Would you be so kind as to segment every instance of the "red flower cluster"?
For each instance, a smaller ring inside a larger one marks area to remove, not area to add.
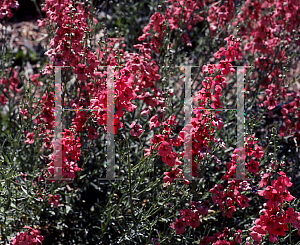
[[[246,144],[245,148],[239,149],[235,149],[234,152],[231,157],[231,162],[226,162],[227,171],[225,175],[221,178],[227,180],[231,178],[235,178],[236,167],[237,161],[242,163],[242,165],[245,161],[245,165],[249,173],[253,173],[256,176],[259,169],[259,163],[258,161],[263,155],[264,154],[260,147],[256,144],[258,142],[254,140],[254,136],[246,136],[245,138]],[[248,161],[250,162],[246,161],[246,157],[251,157],[252,155],[252,158]],[[244,159],[240,159],[241,154],[244,155]]]
[[[240,189],[244,190],[243,186],[240,185],[240,181],[236,180],[228,181],[228,185],[229,184],[225,190],[224,187],[222,184],[215,185],[214,188],[210,189],[210,193],[216,194],[212,196],[213,203],[219,205],[219,210],[222,211],[222,215],[228,218],[232,218],[232,213],[237,211],[236,210],[235,204],[236,204],[242,209],[248,207],[250,199],[243,194],[240,193],[239,189]]]
[[[51,61],[57,66],[65,66],[69,65],[75,68],[74,73],[78,75],[78,79],[84,82],[88,76],[95,76],[95,69],[101,63],[97,60],[97,56],[87,48],[83,49],[80,41],[82,41],[84,36],[84,32],[90,30],[85,20],[88,16],[84,11],[80,3],[74,8],[72,0],[67,0],[62,2],[58,1],[46,0],[46,5],[41,9],[46,12],[47,18],[49,22],[57,22],[57,27],[55,36],[50,43],[50,48],[45,54],[50,57]],[[52,68],[51,64],[43,70],[43,74],[50,74]],[[81,64],[82,57],[85,57],[88,65],[84,64]]]
[[[163,178],[164,184],[165,182],[164,186],[170,185],[175,179],[179,178],[183,178],[183,183],[186,185],[190,183],[189,181],[184,178],[182,171],[182,169],[180,169],[176,166],[174,167],[173,167],[171,171],[167,172],[164,172],[165,175],[167,175]]]
[[[57,207],[59,204],[60,195],[54,195],[48,194],[48,199],[49,197],[48,204],[54,205],[52,206]]]
[[[53,92],[49,92],[42,96],[40,101],[42,106],[41,111],[42,109],[42,112],[38,117],[34,119],[34,123],[35,123],[38,125],[42,125],[42,124],[46,125],[47,124],[46,128],[50,130],[53,129],[55,122],[54,110],[53,106],[54,100],[54,94]],[[33,110],[35,110],[37,106],[33,106]]]
[[[157,53],[159,53],[159,47],[161,47],[161,40],[166,34],[167,27],[172,30],[175,30],[179,28],[179,21],[182,21],[189,31],[191,31],[198,21],[202,21],[205,19],[199,15],[201,14],[195,14],[195,11],[199,12],[200,9],[203,5],[202,1],[184,0],[177,1],[173,0],[168,0],[167,3],[174,3],[169,5],[167,9],[163,15],[157,12],[151,16],[151,20],[149,24],[143,28],[143,35],[139,37],[138,41],[142,41],[151,35],[149,31],[150,31],[152,27],[156,34],[150,39],[150,44],[153,50]],[[190,39],[187,33],[183,33],[181,39],[187,46],[192,47]],[[164,24],[168,24],[168,26],[164,26]],[[184,6],[184,8],[181,7]]]
[[[251,231],[250,235],[254,241],[259,242],[261,241],[261,237],[266,235],[268,231],[270,242],[274,242],[278,243],[277,239],[279,235],[280,236],[286,236],[285,230],[286,232],[288,229],[287,223],[292,223],[293,227],[298,229],[298,234],[300,235],[300,212],[294,212],[294,208],[290,208],[285,211],[282,207],[284,200],[289,202],[293,200],[294,198],[286,188],[292,186],[292,184],[286,176],[283,171],[277,173],[280,175],[276,180],[271,180],[271,186],[267,186],[264,190],[258,190],[258,194],[265,197],[268,201],[264,205],[265,209],[262,210],[263,214],[260,218],[255,221],[255,226],[250,229]],[[262,179],[259,186],[260,188],[264,186],[268,183],[270,174],[265,174]]]
[[[54,110],[53,106],[54,100],[54,94],[53,92],[49,92],[42,96],[40,101],[41,105],[41,110],[42,112],[34,119],[33,120],[39,127],[39,136],[43,141],[46,145],[47,148],[51,148],[51,140],[54,136],[50,133],[54,126],[55,122]],[[25,132],[27,139],[24,144],[33,144],[34,142],[34,134],[33,132],[27,133],[27,131]],[[19,109],[19,113],[24,116],[28,115],[28,110],[26,109]],[[35,104],[32,109],[35,110],[37,106]],[[26,119],[28,119],[27,116]]]
[[[219,26],[220,27],[224,28],[225,24],[229,22],[233,15],[234,5],[235,4],[233,0],[229,0],[224,2],[224,5],[218,6],[218,2],[214,3],[209,6],[208,14],[207,18],[206,18],[210,26],[210,28],[211,34],[215,33],[215,32]]]
[[[140,125],[136,124],[135,120],[130,126],[130,128],[132,128],[130,132],[131,135],[137,137],[137,138],[142,134],[143,130],[141,128],[143,127]]]
[[[207,155],[199,149],[204,149],[208,148],[208,138],[213,142],[218,142],[218,140],[213,137],[213,127],[222,128],[224,123],[212,113],[210,117],[208,111],[201,111],[202,106],[207,106],[211,99],[215,97],[212,108],[221,108],[220,93],[221,89],[220,85],[224,87],[226,84],[222,76],[218,75],[217,80],[212,80],[212,77],[206,77],[206,80],[202,82],[204,87],[194,99],[200,101],[200,105],[198,109],[193,111],[197,118],[192,118],[190,123],[191,129],[192,149],[193,156],[192,169],[192,176],[198,177],[199,170],[197,166],[196,157],[201,160],[206,156],[210,156],[208,151]],[[154,135],[154,138],[150,140],[150,143],[154,144],[162,142],[158,147],[159,155],[162,156],[162,159],[168,166],[181,165],[181,162],[176,160],[178,156],[176,152],[172,152],[172,146],[180,146],[181,142],[184,142],[186,128],[183,128],[178,137],[171,139],[169,137],[171,130],[169,126],[176,125],[175,116],[173,115],[168,121],[168,123],[162,121],[163,135]],[[158,116],[156,115],[150,119],[150,128],[159,126]],[[203,72],[208,71],[208,69],[217,69],[214,65],[212,66],[207,66],[203,67]],[[212,89],[214,85],[216,93],[212,95],[212,93],[207,91]],[[181,152],[179,156],[184,157],[184,152]],[[150,155],[150,151],[148,148],[146,155]],[[218,163],[220,161],[214,156],[212,156]],[[165,178],[165,180],[173,180],[173,178]],[[212,121],[211,127],[205,125],[210,125],[211,119]],[[210,74],[214,73],[213,70]],[[176,164],[177,161],[180,164]]]
[[[237,15],[236,21],[231,24],[235,25],[238,23],[246,23],[248,29],[249,27],[249,32],[243,31],[243,38],[245,38],[249,41],[246,45],[244,50],[249,50],[252,54],[258,51],[264,54],[274,54],[273,46],[276,46],[279,41],[279,34],[283,35],[282,34],[281,30],[286,30],[284,37],[280,37],[280,39],[284,39],[290,42],[291,40],[290,33],[299,26],[299,16],[296,11],[299,9],[299,5],[297,1],[292,1],[286,2],[279,0],[274,2],[264,1],[260,2],[252,0],[247,0],[240,14]],[[261,8],[275,8],[271,15],[261,15]],[[291,24],[287,27],[285,25],[286,21]],[[250,35],[254,38],[251,41]]]
[[[222,178],[223,180],[227,180],[229,185],[224,190],[224,186],[222,184],[214,185],[216,186],[209,191],[214,194],[212,198],[214,204],[219,204],[219,210],[223,212],[223,217],[224,215],[228,218],[232,218],[232,212],[236,212],[236,206],[235,208],[234,203],[238,205],[242,209],[249,206],[250,199],[243,194],[239,193],[250,189],[245,182],[247,181],[234,180],[228,181],[231,178],[235,178],[236,169],[238,160],[242,165],[244,161],[247,168],[250,173],[254,173],[256,177],[259,167],[259,163],[257,160],[263,156],[263,153],[258,145],[256,145],[257,141],[254,140],[254,136],[246,136],[245,139],[247,143],[245,149],[235,149],[231,157],[232,158],[231,162],[227,162],[226,166],[227,170],[226,174]],[[244,151],[244,160],[240,158],[240,154],[238,154],[241,150]],[[245,162],[247,156],[253,156],[249,162]],[[247,178],[247,175],[244,176]],[[238,190],[241,189],[241,191]]]
[[[75,138],[75,133],[70,130],[65,129],[65,132],[61,133],[63,134],[63,138],[61,139],[62,151],[62,168],[62,174],[63,178],[71,178],[71,179],[75,178],[75,172],[81,170],[75,163],[75,161],[79,160],[80,150],[80,146],[81,146],[79,137],[78,136],[76,140]],[[55,165],[55,161],[58,161],[60,152],[60,149],[55,149],[54,147],[55,152],[49,156],[52,161],[48,164],[48,170],[53,177],[54,175]],[[49,181],[53,182],[56,180],[50,180]],[[49,177],[49,174],[45,174],[48,175]]]
[[[33,134],[35,133],[27,133],[26,137],[27,139],[24,143],[26,144],[24,145],[29,144],[33,144],[34,143],[34,139],[33,139],[35,135]]]
[[[123,126],[119,119],[124,115],[122,109],[126,109],[130,113],[137,107],[131,102],[136,99],[139,99],[145,102],[149,107],[144,110],[160,105],[164,108],[164,103],[161,92],[156,88],[154,87],[154,83],[161,77],[157,74],[158,68],[155,62],[150,60],[151,58],[148,53],[149,49],[149,44],[146,43],[134,46],[142,50],[142,54],[140,55],[133,53],[133,54],[126,52],[123,56],[126,62],[125,68],[120,69],[120,74],[116,70],[113,76],[117,79],[114,83],[115,103],[114,130],[116,134],[118,128],[122,128]],[[99,125],[103,125],[107,124],[107,113],[106,109],[107,101],[107,89],[105,89],[103,79],[99,79],[96,84],[96,88],[91,91],[92,99],[89,108],[95,110],[94,115]],[[108,65],[116,65],[114,58],[116,50],[109,50],[112,59],[108,59]],[[119,41],[115,39],[108,43],[108,46],[113,46]],[[151,88],[152,93],[142,91],[147,88]],[[123,53],[123,49],[118,49],[118,53]],[[102,57],[104,52],[100,51],[100,58]],[[99,71],[100,78],[104,78],[104,77]],[[107,72],[103,72],[104,75],[107,75]],[[141,93],[140,96],[136,94]]]
[[[291,43],[300,44],[299,40],[300,34],[295,32],[300,28],[299,5],[299,1],[285,1],[281,0],[271,1],[261,1],[247,0],[241,12],[237,16],[236,20],[231,24],[245,23],[241,26],[239,34],[246,41],[243,50],[249,51],[253,54],[257,53],[260,58],[256,58],[254,65],[261,71],[268,71],[262,81],[261,87],[266,89],[266,95],[263,99],[262,105],[266,106],[270,111],[278,105],[278,101],[280,96],[285,100],[288,95],[285,89],[282,85],[282,69],[287,63],[286,51]],[[293,112],[294,101],[293,100],[292,104],[283,106],[282,111],[285,125],[280,128],[280,137],[283,137],[285,131],[295,136],[300,140],[300,136],[298,132],[300,127],[299,118],[295,119],[293,113],[293,119],[285,117],[289,112]],[[284,44],[284,48],[277,52],[275,51],[280,43]],[[262,9],[266,9],[270,10],[270,15],[262,14]],[[257,78],[257,74],[254,74],[253,78]],[[285,23],[289,23],[288,27]],[[280,61],[278,64],[276,60]]]
[[[40,234],[41,232],[30,227],[25,225],[26,226],[22,227],[27,229],[27,232],[18,232],[16,236],[12,237],[11,240],[10,245],[28,244],[35,245],[42,244],[44,237],[41,235]]]
[[[174,138],[170,138],[171,131],[171,127],[176,124],[175,117],[174,113],[168,120],[164,120],[162,123],[162,134],[154,135],[152,139],[151,138],[149,142],[153,145],[158,144],[159,144],[158,148],[157,148],[159,156],[162,156],[162,159],[167,165],[172,167],[176,165],[180,165],[183,163],[178,159],[178,155],[175,151],[174,153],[172,146],[179,146],[180,144],[178,137]],[[150,121],[151,122],[149,126],[150,128],[157,127],[159,126],[158,117],[157,115],[151,118]],[[179,172],[169,172],[164,173],[167,175],[173,176],[176,178],[179,174]],[[169,178],[164,178],[165,184],[168,181],[172,182],[175,179],[171,177]],[[145,150],[145,156],[150,155],[150,149],[146,149]],[[174,168],[174,171],[181,171],[175,168]],[[153,149],[152,145],[151,149]]]
[[[242,234],[241,230],[233,231],[235,230],[229,230],[227,226],[223,231],[222,233],[220,232],[214,233],[213,236],[204,236],[200,241],[199,245],[205,245],[209,244],[216,245],[232,245],[241,244],[242,242]]]
[[[9,19],[12,18],[13,14],[13,10],[14,11],[18,10],[19,6],[19,5],[18,1],[14,0],[2,0],[0,3],[0,20],[5,18],[7,16]]]
[[[254,64],[259,72],[266,71],[265,76],[261,81],[260,88],[266,88],[266,92],[262,102],[261,106],[265,106],[270,110],[274,109],[278,104],[279,96],[285,99],[287,95],[284,87],[281,86],[283,80],[281,76],[283,72],[282,69],[287,63],[286,51],[291,43],[295,43],[299,46],[299,41],[300,33],[298,33],[300,20],[299,13],[299,1],[285,1],[281,0],[271,1],[263,1],[247,0],[242,8],[241,12],[237,14],[232,24],[235,28],[238,24],[238,34],[241,38],[239,42],[244,40],[242,49],[258,56]],[[235,0],[232,0],[223,2],[210,4],[208,14],[207,20],[210,24],[211,34],[216,32],[217,28],[222,27],[232,19],[233,15]],[[282,137],[285,130],[300,140],[299,128],[299,116],[296,120],[287,118],[285,120],[285,125],[280,130],[280,136]],[[232,60],[235,52],[234,48],[230,47],[227,49],[228,61]],[[215,55],[219,59],[221,54],[226,50],[222,47]],[[284,48],[276,52],[276,48],[280,43],[284,44]],[[265,15],[263,10],[269,10],[271,15]],[[257,78],[258,73],[254,73],[251,79]],[[283,108],[285,115],[288,113],[287,108]],[[289,23],[288,27],[285,23]],[[240,55],[238,59],[242,58]],[[279,64],[276,60],[280,61]]]
[[[180,210],[179,212],[181,216],[179,219],[175,219],[175,222],[171,224],[171,228],[175,230],[175,234],[183,234],[185,231],[185,227],[190,226],[194,229],[200,225],[200,223],[199,219],[200,215],[204,216],[208,214],[208,210],[210,209],[210,205],[208,201],[202,202],[204,203],[199,204],[199,202],[195,203],[193,200],[191,203],[193,209],[188,209]]]
[[[283,118],[284,124],[279,130],[280,134],[278,135],[282,137],[288,135],[289,135],[293,136],[297,138],[297,141],[300,140],[300,120],[299,118],[300,114],[300,110],[298,109],[300,105],[300,93],[298,92],[294,92],[290,94],[287,94],[287,96],[292,94],[295,100],[287,104],[282,105],[282,107],[281,111],[283,115]]]
[[[3,107],[7,101],[8,96],[10,96],[9,92],[20,93],[21,91],[22,90],[17,88],[20,83],[20,81],[18,78],[18,73],[15,69],[11,70],[11,68],[8,68],[7,71],[8,74],[11,73],[10,77],[7,79],[4,78],[0,78],[0,84],[2,84],[4,85],[3,94],[0,95],[0,103]]]
[[[52,204],[55,207],[57,207],[59,203],[60,195],[56,195],[48,194],[48,198],[47,195],[43,194],[45,191],[44,187],[39,190],[41,191],[37,190],[36,193],[35,197],[39,197],[37,196],[42,195],[38,199],[42,201],[47,199],[48,200],[48,204]],[[36,181],[37,180],[33,181],[34,186],[37,187],[36,183],[35,183]],[[40,176],[38,180],[41,180]]]

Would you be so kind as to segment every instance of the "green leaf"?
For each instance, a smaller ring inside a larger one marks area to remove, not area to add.
[[[72,208],[70,207],[72,206],[66,205],[65,204],[66,210],[66,214],[68,214]]]
[[[21,187],[21,188],[24,192],[27,196],[28,194],[28,193],[26,189],[22,186]]]
[[[20,58],[24,58],[25,56],[23,50],[19,47],[18,51],[15,56],[15,58],[16,60]]]
[[[86,174],[83,175],[79,177],[81,178],[79,178],[80,180],[86,177]]]
[[[17,209],[17,206],[12,202],[11,201],[10,205],[12,208]]]

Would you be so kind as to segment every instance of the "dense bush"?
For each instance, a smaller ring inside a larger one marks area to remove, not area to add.
[[[300,32],[299,1],[253,1],[198,1],[194,0],[166,1],[99,1],[45,0],[42,5],[34,1],[41,18],[37,20],[37,27],[47,29],[48,38],[46,43],[38,43],[33,48],[23,47],[17,51],[10,48],[8,31],[9,21],[18,8],[17,1],[6,0],[0,4],[1,20],[0,105],[1,109],[0,158],[0,223],[2,244],[74,244],[297,244],[300,236],[299,189],[299,119],[299,44]],[[62,152],[56,151],[55,132],[58,128],[54,121],[59,112],[55,111],[55,66],[61,66],[62,104]],[[244,99],[244,125],[242,126],[236,110],[239,99],[237,66],[243,67]],[[115,180],[107,180],[109,137],[112,126],[115,145]],[[108,88],[113,66],[114,88],[114,125],[107,125],[109,103],[110,97]],[[54,181],[55,162],[62,153],[62,175],[68,180]],[[240,147],[236,137],[241,127],[244,131],[244,147]],[[191,92],[186,86],[187,67],[191,65]],[[186,107],[188,93],[193,97],[192,110]],[[239,176],[241,166],[245,167],[245,176]],[[190,111],[192,118],[186,118]]]

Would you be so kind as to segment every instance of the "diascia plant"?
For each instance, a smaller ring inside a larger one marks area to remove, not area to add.
[[[296,57],[299,52],[299,0],[291,1],[202,1],[190,0],[102,2],[45,0],[41,6],[41,19],[37,20],[37,27],[48,29],[48,38],[45,55],[48,59],[41,70],[31,71],[11,66],[13,53],[2,45],[1,76],[1,152],[1,241],[12,244],[246,244],[295,244],[299,239],[300,232],[299,195],[299,129],[299,92],[296,87],[299,76],[289,73],[290,69],[298,65]],[[108,141],[105,137],[109,130],[108,122],[109,78],[113,74],[114,121],[113,126],[116,180],[105,179],[106,170]],[[139,36],[132,46],[136,51],[127,51],[127,39],[122,33],[135,29],[135,13],[128,13],[128,21],[124,24],[118,21],[118,11],[126,9],[127,5],[138,14],[138,8],[149,9],[149,23],[139,27]],[[237,66],[243,67],[244,101],[244,147],[236,147],[237,77]],[[56,152],[54,132],[57,128],[55,124],[55,69],[61,67],[62,109],[61,151]],[[194,66],[191,73],[192,116],[187,124],[183,108],[186,104],[188,77],[184,77],[189,66]],[[17,5],[17,1],[5,1],[1,6],[1,19],[10,18]],[[61,164],[62,174],[68,181],[53,180],[58,152],[62,155]],[[188,179],[185,167],[187,156],[191,156],[191,176],[197,179]],[[244,179],[236,179],[240,162],[245,165]],[[185,144],[191,145],[190,153]]]

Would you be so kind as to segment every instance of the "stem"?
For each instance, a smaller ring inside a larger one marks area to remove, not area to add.
[[[291,223],[289,223],[289,241],[290,245],[292,245],[291,236]],[[291,202],[289,202],[289,209],[291,205]]]
[[[292,245],[291,234],[291,223],[289,223],[289,241],[290,245]]]
[[[126,143],[127,149],[128,151],[129,149],[129,152],[127,154],[127,159],[129,179],[129,198],[130,202],[131,216],[134,221],[136,221],[135,217],[133,211],[134,213],[132,202],[132,182],[131,169],[131,165],[130,161],[129,154],[130,150],[126,133],[125,127],[124,118],[122,118],[123,124],[123,129]]]

